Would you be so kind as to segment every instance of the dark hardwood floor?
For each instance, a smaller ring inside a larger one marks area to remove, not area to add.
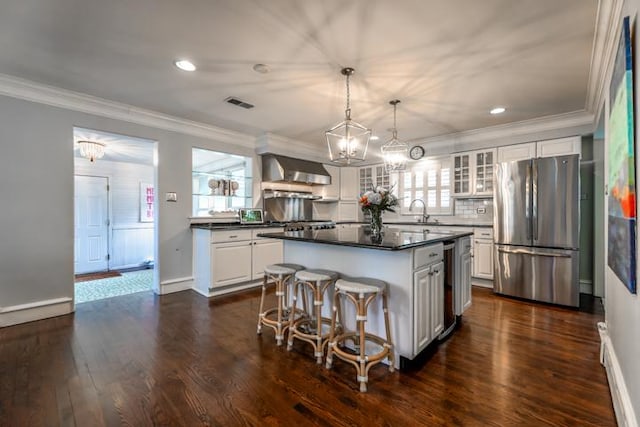
[[[231,426],[312,425],[377,425],[562,426],[614,426],[615,420],[605,374],[598,361],[599,341],[595,323],[603,318],[601,311],[580,312],[493,296],[490,290],[474,288],[473,303],[456,334],[440,346],[419,371],[390,373],[380,365],[371,370],[368,393],[359,393],[353,367],[337,360],[332,371],[317,366],[309,348],[302,341],[290,352],[276,346],[271,329],[259,337],[255,335],[259,296],[256,291],[210,300],[190,291],[159,297],[143,293],[79,305],[74,315],[0,329],[0,426],[198,425]]]

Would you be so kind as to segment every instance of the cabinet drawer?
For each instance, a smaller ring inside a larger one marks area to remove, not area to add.
[[[418,248],[414,250],[414,270],[417,270],[431,264],[441,261],[443,258],[443,246],[440,242],[440,244],[432,245]]]
[[[253,240],[260,239],[266,239],[262,237],[258,237],[258,234],[265,233],[276,233],[283,232],[285,228],[281,227],[272,227],[274,228],[269,228],[253,229],[252,232],[252,238]]]
[[[211,242],[214,243],[231,242],[235,241],[252,240],[252,230],[248,229],[246,230],[231,230],[217,231],[213,231],[211,237]]]
[[[474,231],[474,239],[488,239],[493,240],[494,235],[493,234],[493,228],[475,228]]]

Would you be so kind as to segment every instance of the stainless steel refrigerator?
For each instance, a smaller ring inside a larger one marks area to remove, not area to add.
[[[494,289],[496,293],[573,307],[579,307],[579,266],[578,259],[579,237],[579,155],[562,156],[501,163],[497,164],[494,200],[494,236],[495,266]]]

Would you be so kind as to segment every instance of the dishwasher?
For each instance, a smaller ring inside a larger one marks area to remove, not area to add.
[[[455,304],[455,259],[455,241],[445,241],[444,244],[444,300],[444,329],[438,338],[441,341],[447,338],[454,330],[456,325]]]

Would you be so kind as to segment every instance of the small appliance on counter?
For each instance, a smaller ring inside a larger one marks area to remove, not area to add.
[[[263,211],[260,209],[240,209],[239,213],[240,219],[240,224],[261,224],[264,222],[263,217]]]

